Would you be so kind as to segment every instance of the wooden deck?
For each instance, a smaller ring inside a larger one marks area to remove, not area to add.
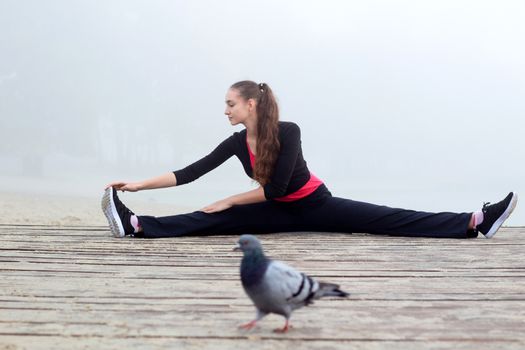
[[[448,240],[401,238],[365,235],[295,233],[259,236],[270,256],[287,262],[319,279],[338,283],[353,295],[347,300],[332,299],[317,301],[313,306],[297,311],[292,319],[293,329],[285,335],[274,334],[271,329],[282,326],[283,318],[272,314],[251,331],[238,330],[236,326],[254,317],[253,307],[241,288],[238,273],[240,253],[231,251],[237,236],[191,237],[151,240],[110,238],[108,229],[100,227],[57,227],[0,225],[0,349],[156,348],[221,349],[312,349],[419,349],[423,348],[484,349],[524,349],[525,342],[525,228],[504,228],[494,239]]]

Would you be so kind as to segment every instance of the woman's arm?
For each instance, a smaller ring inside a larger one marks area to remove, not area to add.
[[[108,184],[105,189],[112,187],[116,190],[135,192],[137,191],[151,189],[161,188],[172,187],[177,185],[177,180],[175,174],[172,172],[168,172],[170,173],[165,174],[139,182],[129,182],[119,181]]]
[[[153,178],[138,182],[131,182],[119,181],[108,184],[105,188],[113,187],[117,190],[134,192],[142,190],[151,189],[171,187],[184,184],[193,181],[208,172],[212,170],[224,162],[234,154],[235,138],[237,133],[235,133],[220,144],[208,155],[183,169],[166,174]]]
[[[190,165],[182,169],[173,172],[177,179],[177,185],[181,185],[186,184],[195,180],[219,166],[235,154],[235,150],[239,133],[234,133],[234,134],[219,144],[211,153]]]
[[[206,213],[210,213],[219,212],[231,208],[232,206],[239,205],[257,203],[266,201],[263,187],[259,187],[259,188],[232,196],[214,203],[203,208],[200,210]]]

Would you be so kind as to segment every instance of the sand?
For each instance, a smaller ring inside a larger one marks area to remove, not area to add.
[[[89,197],[56,195],[19,193],[11,192],[0,192],[0,224],[54,225],[55,226],[94,226],[107,225],[106,220],[101,210],[100,201],[101,198],[96,196]],[[192,211],[199,208],[185,207],[162,203],[147,201],[137,200],[126,198],[125,202],[131,210],[138,214],[159,216],[172,215]],[[133,196],[128,193],[123,196]]]

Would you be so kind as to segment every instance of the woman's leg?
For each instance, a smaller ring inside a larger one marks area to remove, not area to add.
[[[447,238],[463,238],[476,237],[477,233],[467,230],[472,217],[472,213],[451,213],[447,212],[437,213],[432,213],[394,208],[330,196],[324,203],[304,217],[312,229],[319,231],[346,232],[359,232],[375,234],[382,234],[404,236]]]
[[[163,217],[139,216],[138,219],[145,238],[151,238],[172,237],[188,235],[239,234],[250,233],[254,234],[261,233],[300,231],[303,226],[297,213],[287,210],[285,206],[271,201],[265,202],[246,205],[236,206],[221,212],[208,214],[200,211],[185,214]]]

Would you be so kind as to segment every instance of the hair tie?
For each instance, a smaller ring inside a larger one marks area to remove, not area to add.
[[[261,93],[264,92],[264,83],[261,83],[260,82],[259,87]]]

